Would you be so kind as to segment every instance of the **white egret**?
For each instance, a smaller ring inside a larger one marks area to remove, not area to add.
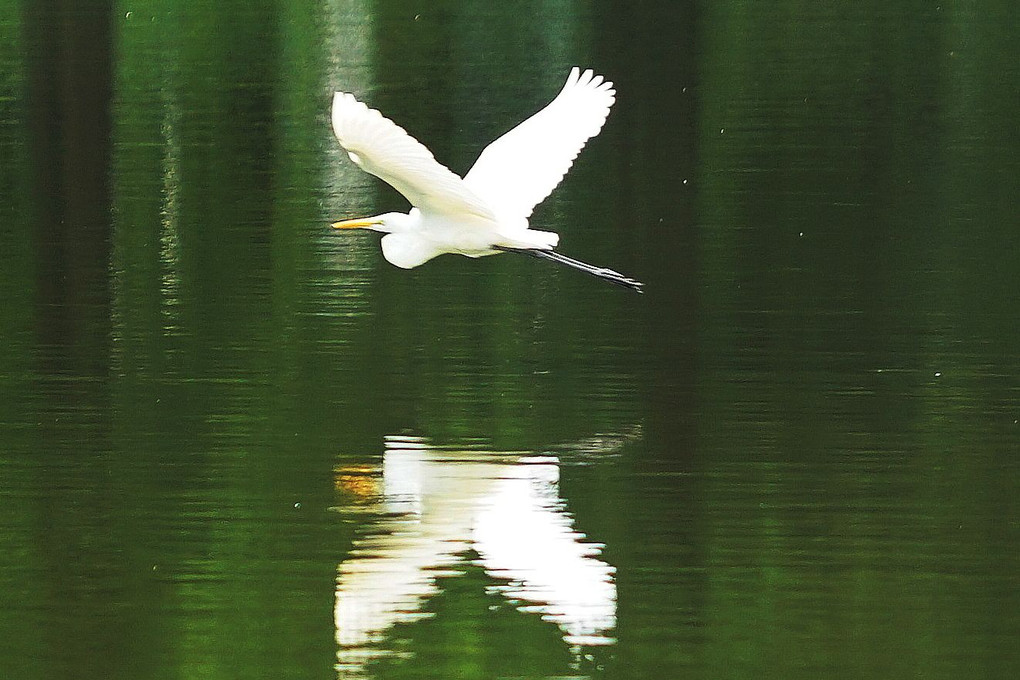
[[[613,84],[589,69],[582,72],[575,66],[558,96],[550,104],[487,146],[463,179],[437,161],[430,151],[396,124],[347,93],[335,92],[331,121],[338,140],[355,164],[396,188],[413,206],[409,213],[392,212],[368,218],[332,223],[335,229],[367,229],[387,234],[380,241],[385,259],[400,268],[413,268],[445,252],[478,257],[504,252],[516,252],[547,259],[641,292],[642,284],[615,271],[574,260],[553,250],[559,238],[556,233],[531,229],[528,220],[535,206],[547,197],[560,182],[587,141],[599,133],[616,98]]]

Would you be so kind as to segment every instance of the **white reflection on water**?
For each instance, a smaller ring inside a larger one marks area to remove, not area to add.
[[[381,489],[374,490],[367,480],[378,479],[378,470],[339,470],[338,484],[372,500],[364,510],[376,516],[367,535],[356,541],[350,558],[338,566],[335,607],[339,671],[356,676],[371,658],[391,653],[382,642],[391,626],[428,616],[422,610],[429,598],[441,590],[440,577],[457,575],[474,550],[477,561],[493,579],[487,590],[501,595],[523,612],[534,613],[559,628],[564,641],[574,647],[612,644],[616,618],[615,568],[598,558],[603,546],[589,541],[574,528],[558,492],[559,463],[556,458],[522,453],[450,450],[434,447],[419,438],[388,437],[381,469]]]

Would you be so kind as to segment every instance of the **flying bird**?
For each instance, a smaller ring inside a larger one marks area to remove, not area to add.
[[[535,206],[546,198],[560,182],[587,141],[599,133],[616,98],[613,84],[589,69],[582,72],[574,66],[561,92],[547,106],[487,146],[463,179],[436,160],[430,151],[398,125],[346,92],[335,92],[332,109],[332,129],[353,163],[397,189],[413,206],[408,213],[392,212],[372,217],[332,223],[334,229],[365,229],[386,233],[380,242],[385,259],[401,268],[414,268],[439,255],[452,252],[474,258],[505,252],[521,253],[559,263],[622,286],[641,292],[643,284],[616,271],[575,260],[554,250],[559,238],[556,233],[529,228],[529,219]]]

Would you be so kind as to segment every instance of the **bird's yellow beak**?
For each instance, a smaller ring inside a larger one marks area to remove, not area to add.
[[[349,229],[370,228],[381,223],[382,220],[370,218],[362,218],[360,219],[356,219],[336,222],[331,224],[331,227],[335,229]]]

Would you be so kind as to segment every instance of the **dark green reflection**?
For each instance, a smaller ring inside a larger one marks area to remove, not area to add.
[[[616,572],[616,641],[582,664],[554,624],[492,593],[492,575],[468,560],[464,575],[440,579],[426,619],[390,629],[375,642],[393,653],[367,668],[378,677],[855,677],[1013,677],[1017,675],[1017,374],[1018,41],[1012,3],[961,5],[550,2],[500,6],[479,2],[72,3],[0,3],[0,513],[0,666],[16,677],[329,677],[339,674],[333,611],[338,572],[380,525],[336,484],[352,468],[378,482],[385,435],[418,435],[436,443],[550,456],[559,470],[556,508]],[[616,82],[619,99],[603,133],[589,144],[560,188],[535,214],[536,225],[561,232],[563,252],[631,273],[649,285],[644,299],[523,258],[440,258],[412,272],[387,266],[374,239],[330,233],[330,220],[405,208],[402,197],[346,162],[328,128],[331,91],[352,90],[417,135],[453,170],[464,172],[485,144],[546,103],[574,64],[593,66]],[[629,443],[611,453],[598,443],[619,435]]]

